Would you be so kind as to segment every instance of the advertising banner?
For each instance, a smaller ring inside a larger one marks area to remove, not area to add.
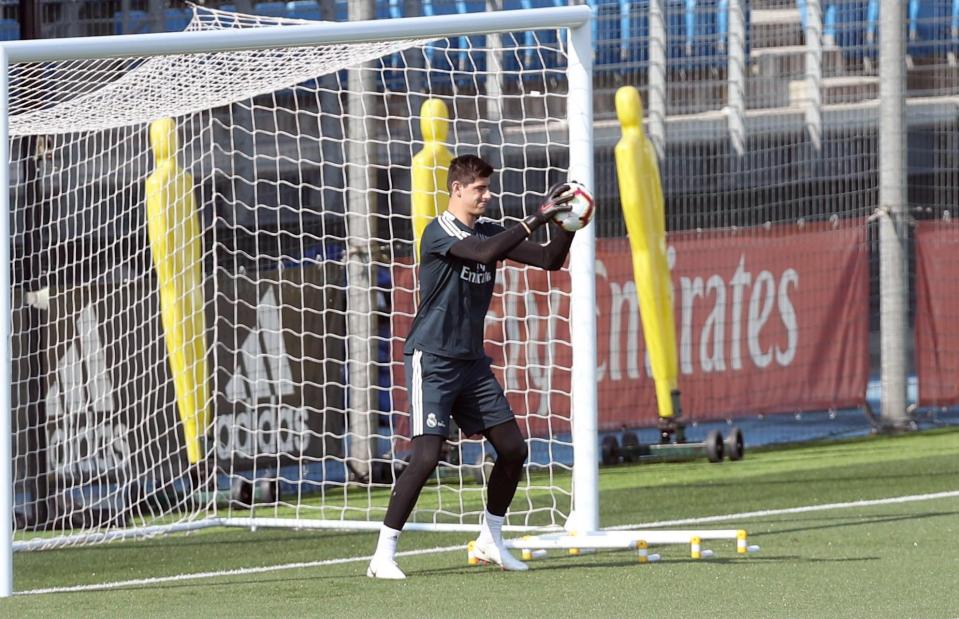
[[[260,272],[255,277],[222,275],[216,302],[216,361],[218,390],[213,434],[220,466],[246,470],[256,461],[260,467],[303,463],[303,457],[316,461],[326,456],[341,456],[344,421],[345,385],[344,290],[339,267],[328,265]]]
[[[211,376],[213,427],[207,433],[221,468],[241,472],[256,465],[276,467],[342,453],[342,446],[333,436],[342,436],[344,424],[344,305],[341,266],[315,266],[218,277],[217,286],[206,289],[208,328],[206,336]],[[155,291],[148,281],[81,286],[51,290],[44,335],[43,375],[40,398],[45,408],[47,470],[71,481],[168,478],[186,469],[185,449]],[[16,390],[18,453],[37,453],[37,432],[29,426],[36,413],[19,413],[34,408],[26,386],[36,379],[37,363],[18,363],[14,366]],[[20,477],[37,475],[20,470]]]
[[[45,314],[45,385],[42,395],[46,416],[47,466],[49,472],[73,485],[92,480],[151,479],[153,467],[171,466],[178,471],[185,462],[185,454],[175,404],[174,390],[167,365],[156,295],[141,283],[122,282],[114,284],[77,286],[50,289],[49,309]]]
[[[773,227],[759,230],[672,234],[667,241],[671,268],[683,411],[688,420],[724,419],[743,414],[786,412],[858,406],[864,402],[868,375],[868,260],[863,227],[806,226]],[[532,435],[558,431],[548,419],[569,417],[569,392],[577,387],[570,372],[572,353],[569,343],[569,274],[519,269],[508,263],[498,272],[497,291],[486,325],[487,348],[513,407]],[[602,430],[653,425],[658,418],[633,278],[629,245],[626,239],[602,239],[596,243],[599,425]],[[413,317],[414,270],[408,265],[394,270],[394,387],[402,387],[402,341]],[[395,409],[406,412],[405,392],[395,388]]]
[[[916,286],[915,349],[918,384],[918,405],[923,406],[946,406],[959,404],[959,302],[959,225],[955,222],[937,222],[921,221],[916,228]]]

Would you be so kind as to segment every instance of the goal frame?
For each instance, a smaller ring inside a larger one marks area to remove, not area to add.
[[[237,30],[205,31],[21,41],[0,43],[0,160],[9,162],[9,65],[14,63],[180,54],[314,46],[335,43],[353,43],[418,38],[444,38],[482,33],[502,33],[520,30],[568,29],[567,112],[569,147],[569,175],[593,187],[592,40],[592,11],[585,5],[481,13],[339,23],[322,23]],[[599,531],[595,290],[595,229],[590,225],[576,235],[570,253],[571,300],[570,305],[572,375],[578,377],[572,391],[573,509],[566,528],[582,532]],[[0,394],[0,598],[13,594],[13,448],[11,398],[12,376],[12,285],[10,268],[0,269]],[[0,164],[0,264],[10,265],[10,166]],[[202,521],[140,530],[137,535],[221,526],[272,526],[261,520],[213,518]],[[119,531],[99,534],[105,538],[128,537],[131,532]],[[444,528],[436,525],[415,525],[408,528]]]

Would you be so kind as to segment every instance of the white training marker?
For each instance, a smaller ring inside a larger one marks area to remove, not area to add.
[[[521,553],[521,557],[523,561],[528,561],[542,558],[547,556],[547,550],[543,549],[523,549]]]
[[[749,545],[746,550],[750,553],[752,553],[760,551],[760,546],[758,545]]]
[[[700,552],[703,559],[712,557],[715,553],[711,550],[709,549],[705,549]]]

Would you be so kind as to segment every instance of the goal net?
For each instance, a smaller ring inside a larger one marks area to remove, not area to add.
[[[565,27],[585,20],[589,9],[577,8],[457,17],[464,26],[480,18],[495,35],[471,26],[469,35],[442,38],[450,21],[404,20],[447,26],[418,38],[397,38],[389,20],[375,25],[382,36],[308,46],[258,45],[236,51],[131,56],[11,63],[9,112],[12,228],[12,399],[15,550],[87,543],[214,525],[374,528],[381,522],[394,478],[403,468],[409,447],[401,345],[417,304],[412,209],[414,156],[437,145],[421,131],[424,120],[438,123],[441,143],[453,154],[478,153],[496,165],[494,217],[507,224],[521,217],[571,168],[591,179],[591,147],[568,130],[573,97],[590,98],[589,88],[570,89],[571,52]],[[513,529],[563,525],[573,509],[572,371],[570,312],[576,312],[569,269],[550,274],[509,263],[501,269],[486,329],[489,355],[528,439],[531,456],[507,522]],[[412,527],[465,530],[478,526],[493,451],[481,439],[454,434],[410,521]],[[212,50],[229,48],[232,34],[272,26],[311,28],[298,20],[248,16],[196,7],[188,31],[205,31]],[[444,103],[450,120],[422,118],[427,101]],[[586,270],[591,269],[591,232],[578,239]],[[138,37],[140,48],[169,37],[199,40],[180,34]],[[445,186],[431,192],[442,209]]]

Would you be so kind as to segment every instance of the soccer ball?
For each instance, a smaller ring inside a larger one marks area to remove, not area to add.
[[[579,230],[586,226],[590,221],[593,215],[595,202],[593,197],[589,190],[582,184],[576,181],[570,180],[568,184],[575,197],[569,203],[572,207],[571,211],[561,212],[554,215],[554,221],[566,230],[571,232]]]

